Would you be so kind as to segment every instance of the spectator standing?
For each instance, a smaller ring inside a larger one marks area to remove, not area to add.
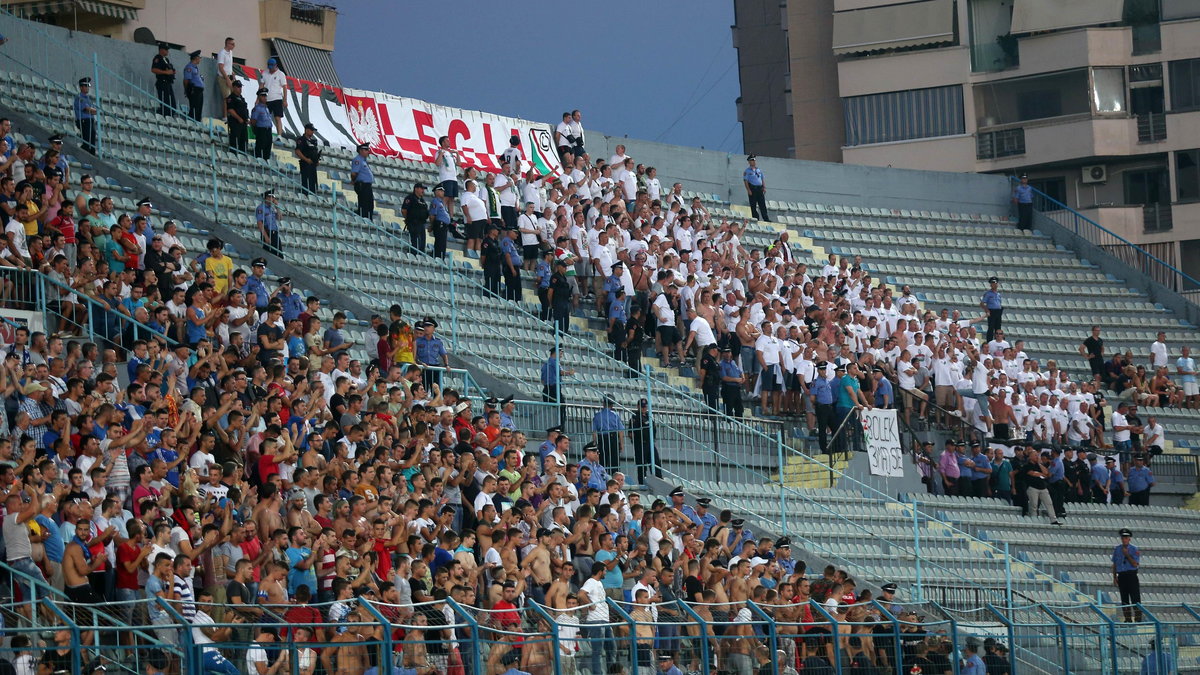
[[[1048,458],[1034,454],[1024,469],[1025,481],[1027,493],[1026,517],[1036,517],[1039,506],[1045,508],[1052,525],[1061,525],[1060,515],[1056,511],[1047,486],[1047,479],[1049,475]]]
[[[1190,408],[1200,407],[1200,385],[1197,381],[1197,374],[1195,360],[1191,355],[1190,347],[1184,345],[1181,349],[1181,355],[1175,364],[1185,399],[1185,407]]]
[[[216,64],[218,75],[219,92],[222,98],[228,97],[233,89],[233,84],[236,80],[234,73],[234,68],[233,51],[236,45],[233,37],[226,37],[224,41],[224,48],[216,55]]]
[[[570,125],[571,132],[574,137],[574,144],[572,150],[574,157],[578,158],[585,157],[586,153],[585,142],[585,136],[581,120],[581,112],[578,108],[572,111]]]
[[[560,160],[565,160],[567,153],[571,152],[574,143],[574,139],[571,127],[572,117],[570,112],[564,112],[562,115],[562,120],[555,129],[555,138]]]
[[[273,255],[282,257],[281,245],[279,233],[280,220],[277,197],[273,190],[269,190],[263,193],[263,201],[256,209],[255,216],[260,236],[264,250]]]
[[[1161,650],[1156,648],[1156,640],[1149,640],[1149,650],[1145,655],[1142,660],[1140,671],[1140,675],[1170,675],[1177,672],[1175,669],[1174,657],[1169,650]]]
[[[372,171],[367,159],[371,153],[370,143],[362,143],[357,146],[357,154],[350,165],[351,178],[358,201],[358,215],[369,219],[373,217],[374,207],[373,184],[374,180]]]
[[[256,101],[250,116],[250,121],[254,128],[255,142],[255,157],[265,160],[271,159],[272,135],[272,123],[271,114],[266,101],[268,90],[264,87],[260,87],[256,93]]]
[[[321,155],[320,142],[315,135],[316,126],[310,122],[305,122],[303,133],[297,139],[297,146],[294,152],[298,160],[302,187],[311,194],[317,192],[317,172]]]
[[[201,50],[195,50],[189,53],[189,61],[184,70],[184,86],[187,99],[189,103],[189,116],[195,121],[199,122],[203,113],[205,83],[199,69]]]
[[[601,464],[611,470],[616,470],[623,452],[625,427],[620,418],[613,408],[615,402],[611,396],[605,395],[602,400],[602,407],[593,417],[592,424],[593,438],[595,445],[598,450]]]
[[[979,306],[987,313],[987,329],[984,342],[991,342],[997,331],[1001,330],[1003,309],[1002,297],[998,287],[998,278],[994,276],[988,279],[989,290],[984,293]]]
[[[1012,203],[1017,206],[1018,216],[1018,230],[1032,230],[1033,204],[1033,187],[1029,185],[1027,174],[1021,174],[1019,184],[1014,187],[1012,195]]]
[[[443,136],[438,139],[438,148],[434,161],[438,168],[439,184],[443,189],[443,202],[447,212],[453,221],[454,211],[454,200],[459,196],[458,171],[459,157],[457,151],[449,147],[449,136]]]
[[[1094,324],[1091,328],[1091,335],[1080,345],[1079,350],[1080,355],[1086,357],[1093,377],[1103,373],[1104,365],[1104,341],[1100,336],[1100,327]]]
[[[743,173],[743,179],[747,193],[752,216],[757,220],[769,221],[765,197],[765,181],[763,173],[758,167],[756,155],[752,154],[747,157],[748,166]]]
[[[465,185],[465,189],[460,196],[461,207],[464,221],[465,243],[465,255],[469,258],[480,258],[483,253],[483,240],[485,229],[489,224],[487,207],[475,192],[476,184],[474,180],[468,180]],[[497,290],[493,291],[498,293],[500,267],[496,265],[496,280]],[[445,181],[442,185],[444,189],[449,181]],[[489,229],[489,238],[491,233]]]
[[[1158,331],[1156,341],[1151,344],[1149,360],[1154,371],[1157,372],[1159,368],[1163,368],[1168,365],[1169,355],[1169,349],[1167,345],[1165,332]]]
[[[224,107],[229,137],[229,147],[241,152],[247,152],[247,134],[250,115],[247,102],[242,95],[242,84],[241,80],[234,80],[230,92],[224,97]]]
[[[286,75],[279,68],[278,60],[273,56],[267,59],[267,70],[261,74],[262,85],[267,91],[267,105],[273,119],[275,131],[278,136],[283,136],[282,122],[284,112],[288,105],[286,96],[287,80]]]
[[[176,105],[176,100],[173,87],[176,71],[169,59],[169,44],[159,41],[157,54],[152,61],[151,71],[155,76],[155,88],[157,97],[160,103],[158,111],[161,116],[173,116]]]
[[[78,80],[79,91],[74,100],[74,118],[80,133],[82,150],[95,155],[96,147],[96,118],[97,110],[95,102],[91,95],[91,89],[92,81],[90,77],[85,77]]]
[[[1113,584],[1118,587],[1124,612],[1125,623],[1142,622],[1141,599],[1139,573],[1141,556],[1137,546],[1131,543],[1132,533],[1128,528],[1122,528],[1119,532],[1120,544],[1114,548],[1112,555],[1112,564]]]
[[[409,234],[412,246],[420,253],[426,253],[426,226],[430,219],[430,213],[429,204],[424,200],[425,186],[416,182],[411,193],[405,197],[401,207],[401,214]]]

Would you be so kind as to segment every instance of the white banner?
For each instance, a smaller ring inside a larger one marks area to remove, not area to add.
[[[871,409],[862,411],[861,415],[870,467],[870,475],[900,477],[904,476],[903,456],[896,410]]]

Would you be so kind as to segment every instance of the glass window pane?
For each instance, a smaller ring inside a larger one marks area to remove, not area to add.
[[[1126,112],[1125,97],[1124,68],[1093,68],[1093,104],[1095,112],[1112,113]]]
[[[1178,200],[1191,200],[1200,199],[1200,150],[1187,150],[1176,152],[1176,176]]]

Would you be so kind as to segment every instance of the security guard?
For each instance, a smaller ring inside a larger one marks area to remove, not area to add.
[[[426,226],[430,219],[430,210],[429,205],[424,199],[426,187],[421,183],[416,183],[410,195],[406,196],[401,206],[401,214],[410,237],[411,244],[419,253],[426,253]]]
[[[310,121],[304,124],[304,133],[296,140],[297,146],[294,152],[299,162],[302,187],[311,194],[317,192],[317,169],[319,165],[321,155],[320,142],[315,135],[316,128]]]
[[[1027,174],[1022,174],[1018,185],[1014,187],[1012,197],[1012,202],[1017,205],[1018,211],[1018,230],[1032,230],[1033,206],[1033,187],[1029,185],[1029,180]]]
[[[1124,607],[1125,623],[1141,623],[1143,618],[1140,606],[1132,606],[1141,604],[1140,584],[1138,576],[1140,565],[1140,552],[1136,546],[1131,543],[1132,532],[1127,528],[1122,528],[1119,532],[1121,544],[1115,547],[1112,554],[1113,572],[1113,583],[1119,588],[1121,603]]]
[[[553,272],[553,249],[547,249],[542,252],[541,257],[535,268],[536,289],[540,303],[539,320],[548,321],[551,317],[549,294],[550,283]]]
[[[199,69],[201,50],[196,50],[189,53],[189,62],[184,69],[184,83],[185,91],[189,104],[189,116],[196,121],[200,121],[202,115],[205,85],[204,81]]]
[[[253,126],[256,141],[254,153],[255,157],[267,160],[271,158],[273,119],[266,102],[267,91],[266,87],[260,87],[256,93],[256,103],[250,115],[250,121]]]
[[[504,255],[503,270],[506,299],[518,302],[521,300],[522,292],[520,273],[523,261],[522,252],[515,243],[519,232],[515,229],[506,229],[499,244]]]
[[[613,295],[612,300],[607,306],[607,330],[609,342],[613,345],[613,358],[623,363],[629,359],[625,343],[627,336],[627,329],[628,317],[625,307],[625,296],[624,289],[618,288]]]
[[[693,507],[684,503],[684,498],[685,494],[682,486],[677,486],[668,494],[672,501],[672,508],[680,512],[685,517],[692,522],[698,527],[703,526],[698,515]]]
[[[485,287],[490,293],[500,296],[501,292],[501,280],[505,264],[505,256],[498,237],[498,227],[488,224],[486,237],[482,241],[480,249],[480,262],[483,272]]]
[[[279,301],[283,308],[282,316],[283,322],[289,322],[294,319],[299,317],[305,310],[305,304],[299,293],[293,290],[290,277],[281,277],[278,282],[278,287],[273,298]]]
[[[740,419],[744,413],[744,408],[741,395],[744,376],[741,366],[732,356],[732,348],[726,347],[721,349],[721,360],[719,366],[719,370],[721,378],[721,392],[726,415]]]
[[[603,290],[606,295],[603,306],[606,307],[610,306],[615,297],[615,292],[624,287],[621,276],[623,272],[624,265],[622,261],[617,261],[610,266],[610,275],[605,278],[603,284]]]
[[[62,180],[62,185],[69,185],[70,181],[70,168],[69,163],[63,152],[63,140],[64,138],[62,134],[54,134],[48,140],[51,145],[51,150],[58,153],[53,166],[47,166],[45,156],[42,161],[42,166],[43,170],[52,168],[57,169]]]
[[[991,342],[996,331],[1002,330],[1002,318],[1003,310],[1001,294],[998,289],[998,278],[994,276],[988,279],[989,290],[985,292],[981,300],[980,307],[987,312],[987,329],[985,337],[985,342]]]
[[[434,241],[432,256],[439,259],[445,258],[448,234],[451,227],[451,218],[445,207],[444,198],[444,188],[439,185],[434,188],[434,193],[429,205],[430,213],[429,220],[433,229]]]
[[[603,400],[603,408],[594,415],[592,423],[593,437],[599,451],[601,464],[606,467],[615,470],[619,463],[620,456],[623,451],[625,427],[617,414],[613,409],[614,401],[610,395],[604,395]]]
[[[500,424],[501,428],[506,428],[516,430],[518,428],[513,417],[515,410],[514,396],[510,395],[499,401],[500,409]]]
[[[796,561],[791,558],[790,538],[785,536],[778,539],[775,543],[775,554],[774,559],[786,576],[790,576],[795,573]],[[895,584],[885,584],[882,588],[886,591],[889,585],[895,590]]]
[[[570,312],[572,305],[572,289],[567,277],[566,264],[563,260],[555,260],[555,271],[551,278],[548,295],[551,307],[551,313],[559,331],[569,334],[570,318]]]
[[[645,485],[645,478],[649,473],[661,478],[661,473],[654,460],[652,439],[653,433],[653,422],[648,407],[648,402],[646,398],[640,398],[637,409],[630,417],[628,424],[628,432],[634,448],[635,466],[639,484]]]
[[[276,195],[271,189],[263,193],[263,201],[256,209],[255,218],[265,252],[278,256],[282,256],[279,232],[280,218],[278,208],[278,200]]]
[[[84,77],[78,81],[79,91],[74,100],[74,118],[80,133],[82,150],[95,155],[96,147],[96,119],[97,109],[94,101],[90,94],[92,81],[90,77]]]
[[[229,147],[242,152],[247,152],[247,134],[249,115],[247,103],[242,94],[242,81],[235,79],[231,86],[231,92],[225,99],[225,113],[229,135]]]
[[[165,42],[159,42],[157,54],[152,61],[151,71],[155,76],[155,86],[157,97],[160,102],[158,113],[164,116],[173,116],[176,105],[176,100],[173,86],[176,72],[168,57],[169,47]]]
[[[765,221],[769,221],[765,198],[765,183],[763,172],[757,166],[756,155],[752,154],[747,157],[748,165],[743,174],[743,178],[747,193],[750,209],[754,218]]]
[[[358,200],[358,215],[367,218],[372,218],[374,209],[373,184],[373,175],[366,158],[371,154],[370,144],[363,143],[357,146],[357,156],[352,160],[350,169],[353,184]]]
[[[700,520],[700,532],[697,536],[701,540],[706,542],[712,530],[719,522],[717,518],[707,510],[711,504],[711,500],[706,497],[701,497],[696,500],[696,513]]]

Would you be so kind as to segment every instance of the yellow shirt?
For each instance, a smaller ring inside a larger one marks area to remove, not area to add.
[[[233,270],[233,264],[232,259],[228,256],[222,255],[220,259],[211,256],[205,260],[205,269],[213,278],[214,289],[218,294],[223,294],[228,292],[230,285],[230,281]]]
[[[36,217],[28,221],[21,221],[24,227],[25,232],[27,236],[36,236],[39,232],[39,224]],[[35,213],[39,211],[39,208],[33,200],[26,202],[30,213]]]

